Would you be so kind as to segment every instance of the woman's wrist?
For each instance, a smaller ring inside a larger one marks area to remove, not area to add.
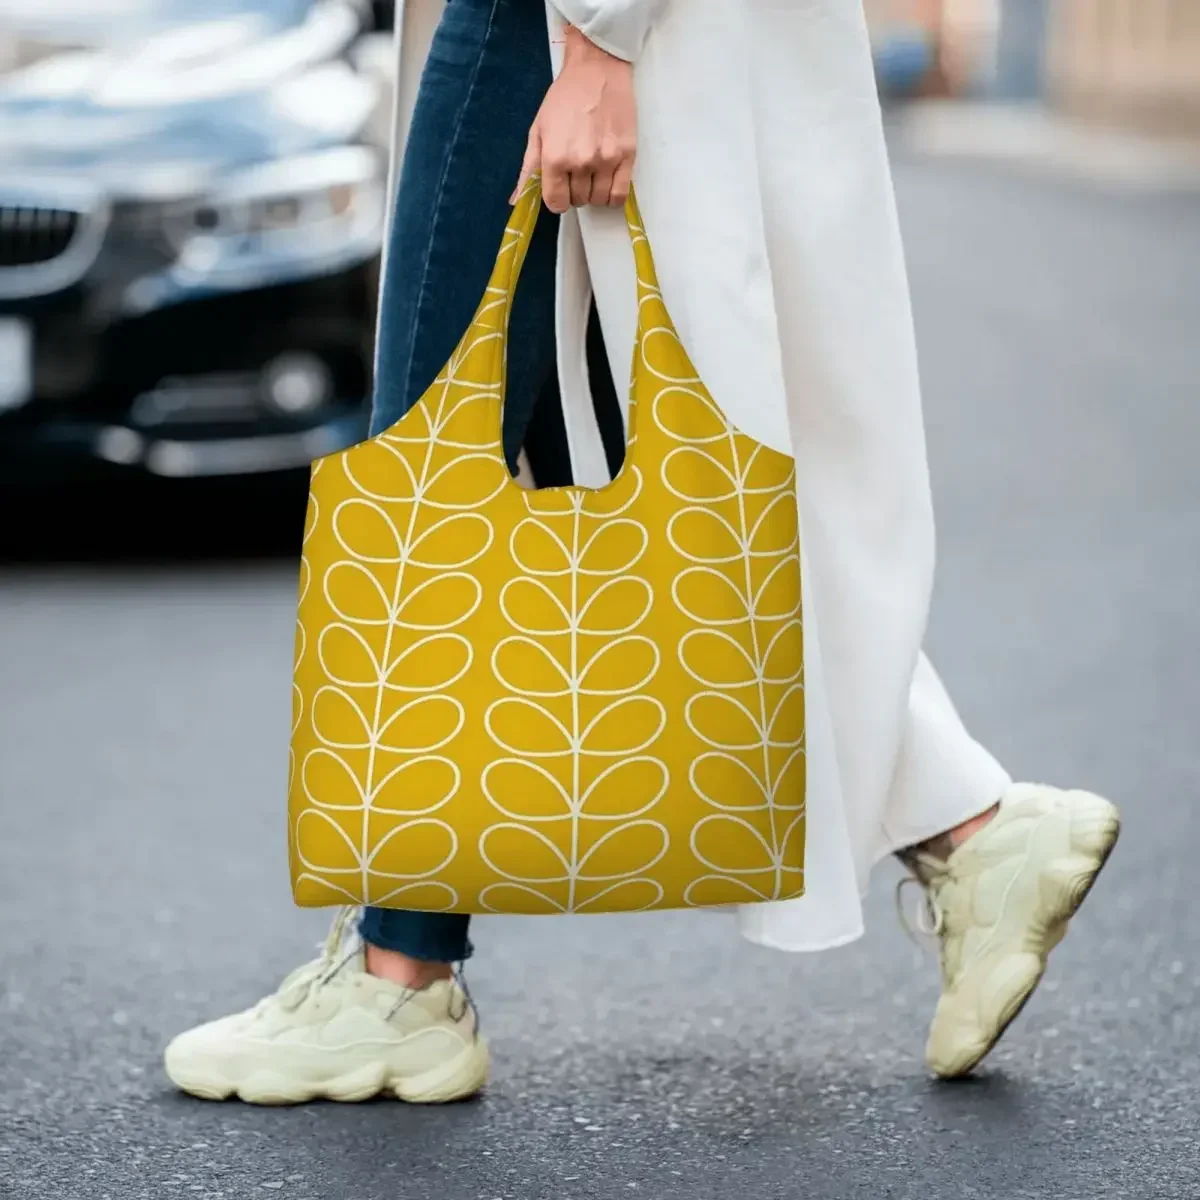
[[[604,50],[591,41],[577,27],[567,24],[564,30],[564,62],[595,61],[611,64],[620,63],[629,66],[624,60]]]

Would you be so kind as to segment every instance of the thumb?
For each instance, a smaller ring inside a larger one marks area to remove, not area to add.
[[[509,199],[509,205],[515,204],[531,177],[540,170],[541,162],[541,143],[540,132],[536,123],[530,131],[526,150],[522,164],[518,181],[514,190]]]

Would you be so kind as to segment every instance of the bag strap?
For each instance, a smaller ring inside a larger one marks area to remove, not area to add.
[[[466,345],[488,340],[494,342],[493,377],[501,380],[501,410],[506,391],[508,328],[517,283],[542,206],[541,178],[536,174],[527,182],[514,206],[503,236],[500,249],[483,298],[456,354]],[[675,330],[662,300],[655,266],[632,186],[623,209],[633,248],[637,282],[638,317],[632,359],[627,459],[636,440],[634,435],[635,407],[631,399],[638,393],[637,378],[647,369],[641,345],[647,334],[656,330]]]

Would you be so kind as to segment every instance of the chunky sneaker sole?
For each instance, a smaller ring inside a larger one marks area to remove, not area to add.
[[[309,1051],[297,1053],[285,1069],[277,1062],[253,1062],[253,1052],[244,1047],[236,1073],[230,1063],[217,1063],[171,1044],[164,1055],[167,1076],[181,1090],[200,1099],[222,1101],[235,1097],[250,1104],[275,1106],[296,1105],[319,1099],[342,1102],[362,1102],[386,1093],[410,1103],[433,1104],[457,1102],[477,1094],[487,1083],[491,1063],[486,1039],[478,1037],[454,1057],[418,1074],[403,1074],[386,1061],[371,1063],[340,1073],[325,1068],[334,1066],[320,1061],[325,1056]]]
[[[926,1061],[935,1074],[947,1080],[967,1075],[989,1053],[1024,1007],[1042,979],[1050,952],[1063,940],[1070,920],[1085,900],[1116,845],[1120,830],[1119,812],[1111,802],[1090,793],[1019,784],[1010,790],[996,818],[950,858],[966,852],[980,861],[978,876],[957,900],[974,910],[996,908],[996,918],[973,944],[940,999],[926,1050]],[[1013,834],[1003,828],[1018,820],[1029,826],[1020,847],[1005,850],[994,843]],[[944,912],[948,930],[956,924],[955,913]],[[1004,870],[1005,855],[1016,858],[1011,870]]]

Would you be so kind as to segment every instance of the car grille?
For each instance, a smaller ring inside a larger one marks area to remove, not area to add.
[[[0,269],[30,267],[50,263],[67,253],[79,231],[80,217],[77,212],[64,209],[7,205],[0,205]]]

